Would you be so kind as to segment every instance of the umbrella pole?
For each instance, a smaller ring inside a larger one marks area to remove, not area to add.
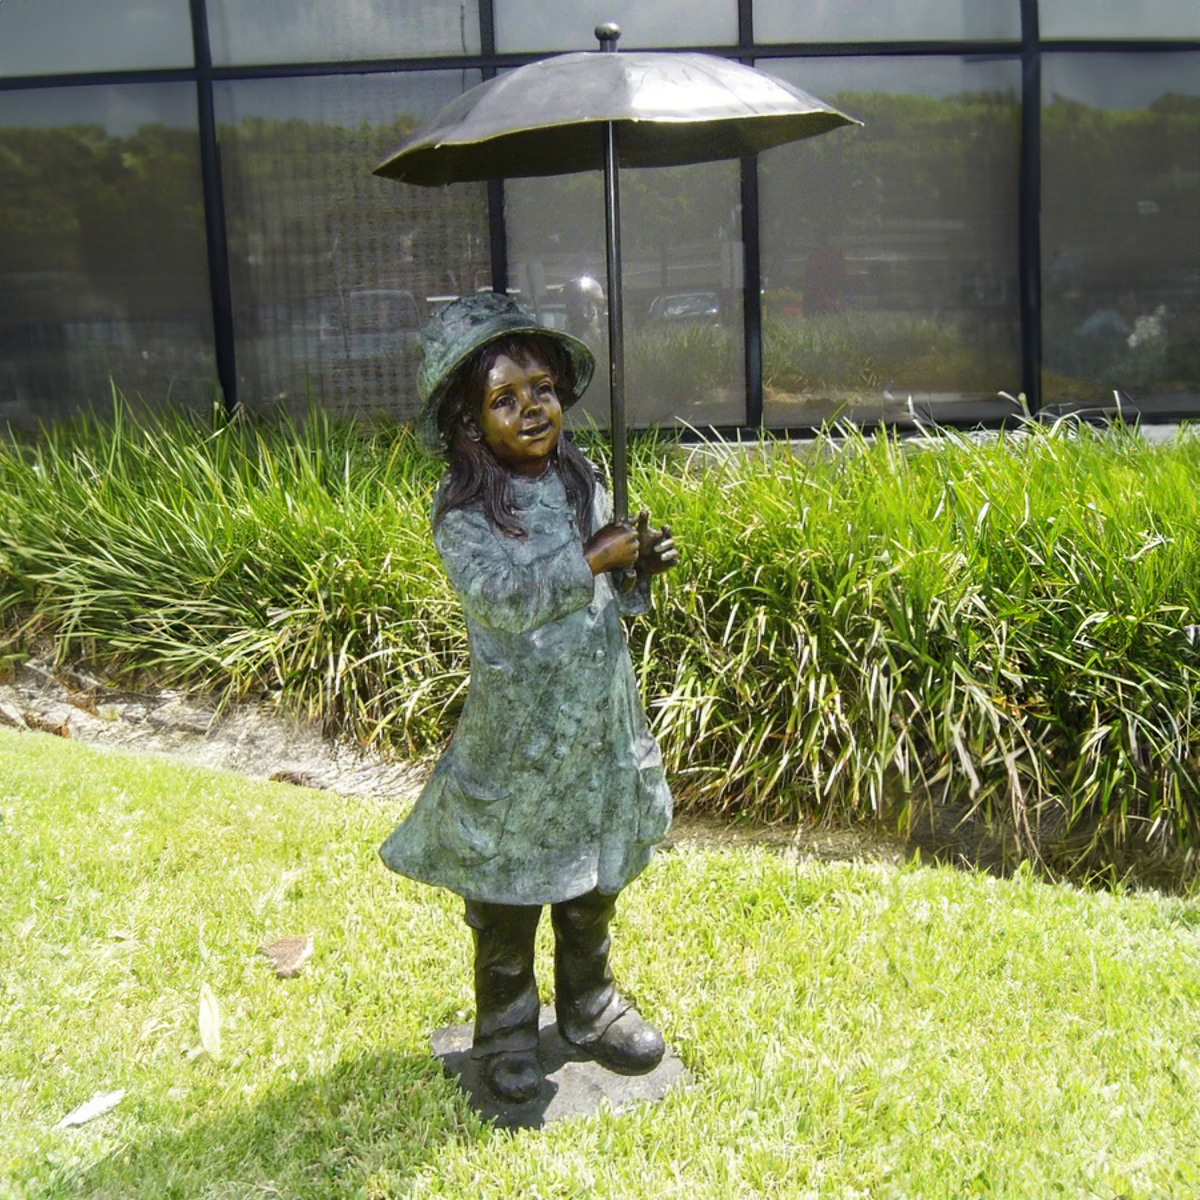
[[[623,311],[619,179],[617,145],[617,128],[613,121],[604,124],[605,152],[604,169],[610,389],[612,456],[612,484],[614,520],[623,522],[628,516],[626,415],[624,385]],[[620,29],[611,23],[597,27],[596,35],[604,51],[615,53]]]
[[[619,186],[616,162],[616,129],[613,123],[607,123],[606,129],[605,195],[606,207],[609,356],[614,520],[623,521],[628,515],[627,472],[627,436],[625,416],[622,283]]]

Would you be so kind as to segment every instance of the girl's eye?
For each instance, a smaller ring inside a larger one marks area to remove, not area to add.
[[[513,395],[508,391],[497,396],[492,400],[491,409],[498,409],[512,403]]]

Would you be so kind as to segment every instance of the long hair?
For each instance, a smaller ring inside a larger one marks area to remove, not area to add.
[[[514,334],[488,343],[469,358],[451,377],[438,413],[438,428],[449,450],[449,476],[439,498],[434,515],[435,526],[452,510],[479,504],[489,524],[509,537],[524,538],[528,533],[516,517],[510,475],[478,434],[477,422],[481,411],[487,377],[497,358],[504,354],[526,367],[536,360],[549,369],[564,409],[575,401],[573,372],[569,358],[554,338],[536,334]],[[565,431],[560,436],[551,462],[563,483],[567,498],[574,508],[582,539],[591,533],[594,487],[600,476],[588,459],[571,443]]]

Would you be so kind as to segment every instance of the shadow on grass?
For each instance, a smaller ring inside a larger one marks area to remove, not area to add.
[[[265,1095],[241,1102],[231,1090],[211,1115],[169,1095],[144,1098],[138,1110],[142,1132],[98,1164],[76,1176],[68,1193],[96,1200],[189,1200],[196,1195],[293,1197],[298,1200],[346,1196],[377,1198],[398,1194],[410,1178],[451,1142],[490,1136],[434,1056],[385,1052],[341,1061],[327,1074],[272,1086]]]
[[[924,860],[968,870],[980,870],[999,877],[1011,876],[1025,864],[1048,882],[1069,881],[1084,887],[1152,889],[1172,894],[1186,894],[1196,886],[1199,864],[1195,850],[1173,844],[1167,827],[1154,831],[1146,821],[1142,828],[1123,831],[1116,821],[1086,814],[1070,823],[1064,810],[1053,808],[1020,837],[1008,813],[966,801],[938,803],[927,800],[913,804],[906,821],[907,847],[910,857],[918,850]]]
[[[694,845],[762,848],[821,861],[913,861],[987,873],[1002,879],[1027,868],[1048,883],[1066,881],[1092,888],[1154,889],[1171,894],[1191,894],[1200,882],[1200,855],[1193,849],[1172,844],[1166,824],[1155,832],[1121,831],[1114,821],[1083,817],[1069,825],[1064,810],[1052,809],[1020,840],[1008,813],[966,800],[937,801],[925,793],[914,793],[909,804],[897,801],[885,818],[848,823],[779,822],[767,825],[749,818],[685,810],[677,815],[667,842],[668,848]],[[1030,834],[1036,843],[1036,854],[1030,854]]]

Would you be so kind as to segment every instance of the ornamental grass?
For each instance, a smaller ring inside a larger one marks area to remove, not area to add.
[[[1153,446],[1125,426],[1102,432],[1065,420],[982,438],[949,432],[907,440],[834,429],[805,445],[681,446],[650,437],[633,446],[631,496],[675,528],[683,565],[662,583],[654,613],[630,625],[631,650],[680,801],[693,808],[772,820],[913,820],[928,811],[984,817],[1009,859],[1028,858],[1053,870],[1125,870],[1129,852],[1151,849],[1192,871],[1200,838],[1200,638],[1200,442],[1187,435]],[[0,610],[5,654],[14,662],[35,637],[52,639],[58,656],[212,692],[224,703],[263,698],[322,720],[331,732],[417,755],[436,749],[452,729],[467,683],[467,645],[460,611],[435,559],[427,519],[440,464],[422,455],[404,426],[353,424],[314,410],[304,422],[246,418],[214,425],[179,412],[132,424],[119,401],[112,416],[59,426],[34,443],[0,447]],[[602,461],[603,439],[585,437],[587,451]]]

